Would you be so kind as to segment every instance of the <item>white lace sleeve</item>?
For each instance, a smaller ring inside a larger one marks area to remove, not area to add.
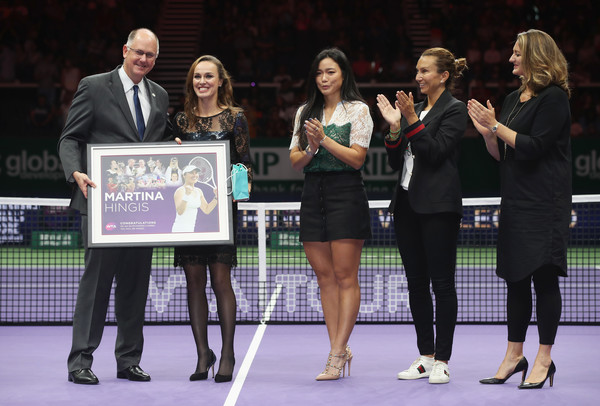
[[[370,141],[373,131],[374,126],[368,105],[361,102],[355,102],[351,104],[350,117],[351,122],[350,145],[356,144],[364,148],[369,148]]]
[[[302,110],[304,106],[304,105],[299,107],[296,113],[294,121],[294,128],[289,150],[291,150],[297,146],[298,146],[299,142],[299,137],[295,134],[297,134],[299,129],[300,129],[300,124],[299,122]]]

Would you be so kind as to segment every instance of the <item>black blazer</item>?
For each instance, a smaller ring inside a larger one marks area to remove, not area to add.
[[[66,178],[69,183],[75,183],[72,174],[76,171],[87,173],[87,144],[108,143],[133,143],[140,142],[135,122],[130,110],[118,72],[119,66],[111,72],[89,76],[81,80],[69,111],[65,126],[58,142],[58,150]],[[141,85],[145,86],[150,100],[150,113],[145,130],[143,142],[158,142],[168,140],[171,136],[171,127],[167,111],[169,104],[168,94],[163,88],[151,80],[144,78]],[[85,214],[87,210],[87,202],[78,186],[74,184],[70,206]],[[100,179],[91,179],[97,183]]]
[[[395,191],[388,211],[394,213],[396,198],[402,187],[400,184],[404,162],[404,156],[409,140],[414,158],[413,172],[408,189],[409,201],[414,211],[418,213],[427,214],[445,212],[452,212],[462,215],[462,194],[457,164],[459,155],[459,142],[466,129],[468,117],[466,105],[452,96],[449,91],[445,90],[430,111],[424,118],[409,126],[406,120],[402,118],[401,126],[402,136],[395,142],[386,139],[386,148],[389,166],[400,171]],[[415,111],[418,117],[427,104],[427,100],[415,104]]]

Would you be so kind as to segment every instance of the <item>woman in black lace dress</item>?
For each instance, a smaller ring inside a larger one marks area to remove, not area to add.
[[[197,348],[198,360],[195,373],[190,376],[190,380],[207,380],[209,368],[214,367],[217,358],[208,345],[207,333],[208,305],[206,294],[207,267],[210,273],[211,285],[216,297],[222,338],[221,358],[215,382],[231,381],[235,362],[234,355],[234,338],[236,319],[236,300],[231,283],[231,268],[237,266],[236,245],[201,245],[175,248],[175,266],[182,266],[186,275],[190,321]],[[186,81],[186,97],[183,112],[177,113],[174,119],[174,133],[176,142],[195,141],[230,140],[230,155],[231,163],[243,163],[248,169],[249,185],[251,185],[252,173],[249,146],[248,122],[242,110],[234,105],[233,92],[230,75],[218,59],[208,54],[197,59],[190,67]],[[234,242],[236,241],[237,219],[236,211],[237,206],[234,200]]]

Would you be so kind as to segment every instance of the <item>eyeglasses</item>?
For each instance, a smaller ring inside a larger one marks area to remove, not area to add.
[[[157,56],[157,54],[150,52],[145,52],[141,50],[132,48],[128,46],[127,45],[127,49],[132,51],[141,58],[142,57],[145,55],[147,59],[152,60],[156,58]]]

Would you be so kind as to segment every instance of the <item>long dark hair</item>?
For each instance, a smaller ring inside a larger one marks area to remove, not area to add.
[[[303,123],[310,118],[318,117],[322,117],[324,106],[324,98],[317,86],[315,80],[320,63],[323,59],[330,58],[337,63],[340,68],[342,74],[343,80],[340,92],[342,102],[351,101],[360,101],[365,102],[358,89],[352,68],[350,63],[344,52],[337,48],[329,48],[321,51],[312,62],[307,81],[306,88],[307,99],[301,114],[300,119],[301,124],[298,130],[294,135],[298,135],[300,148],[303,149],[308,145],[307,137],[305,132]]]

